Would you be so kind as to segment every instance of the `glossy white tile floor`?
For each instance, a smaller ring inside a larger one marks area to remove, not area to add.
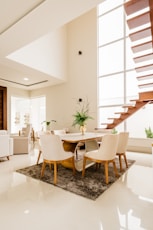
[[[56,187],[30,178],[15,172],[15,170],[30,165],[35,164],[38,152],[36,150],[27,155],[20,155],[12,156],[9,161],[0,162],[0,229],[5,230],[38,230],[42,229],[49,230],[59,230],[63,229],[70,230],[142,230],[153,230],[153,178],[152,155],[147,154],[127,153],[128,158],[137,159],[136,163],[123,176],[95,201],[89,200],[80,196],[73,194]]]

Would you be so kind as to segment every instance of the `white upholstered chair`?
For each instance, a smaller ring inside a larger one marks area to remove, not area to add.
[[[7,130],[0,130],[0,158],[3,157],[7,157],[8,161],[9,160],[9,156],[13,155],[13,140],[8,133]]]
[[[41,173],[41,177],[43,177],[46,164],[52,165],[53,163],[54,169],[54,184],[58,183],[57,182],[57,165],[67,160],[71,160],[73,165],[73,173],[75,173],[74,156],[75,155],[71,152],[66,152],[63,147],[62,142],[59,136],[57,135],[41,135],[40,138],[41,149],[43,158],[43,163]]]
[[[85,151],[87,152],[99,149],[99,145],[97,140],[86,140],[85,143]]]
[[[63,129],[59,130],[55,130],[53,131],[54,135],[61,135],[66,134],[66,131]]]
[[[39,152],[38,153],[37,161],[36,164],[39,164],[40,157],[42,153],[40,142],[40,136],[43,135],[51,135],[51,132],[49,131],[39,131],[36,133],[37,143],[37,148]]]
[[[14,144],[13,142],[13,153],[16,154],[28,154],[30,152],[31,144],[31,130],[32,128],[30,124],[24,129],[24,132],[19,136],[14,135],[12,136]]]
[[[83,167],[82,176],[86,175],[85,174],[85,171],[86,161],[89,160],[99,164],[103,163],[104,164],[105,172],[105,180],[107,185],[109,181],[108,174],[108,165],[109,163],[113,163],[114,170],[116,177],[118,174],[115,162],[116,153],[117,149],[118,141],[118,135],[116,134],[107,134],[103,136],[101,145],[100,145],[99,149],[91,151],[85,153],[83,163]]]
[[[128,168],[128,165],[126,156],[127,144],[128,144],[129,132],[120,132],[119,134],[119,138],[117,150],[116,154],[119,158],[120,167],[120,171],[122,171],[123,170],[122,165],[122,156],[125,162],[126,167]]]

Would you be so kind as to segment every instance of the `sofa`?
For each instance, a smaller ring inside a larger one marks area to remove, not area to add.
[[[5,156],[9,161],[9,158],[12,154],[13,156],[13,138],[9,137],[11,136],[9,135],[7,130],[0,130],[0,158],[4,158]]]

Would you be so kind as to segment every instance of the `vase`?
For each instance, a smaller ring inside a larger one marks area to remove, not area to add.
[[[50,124],[48,125],[46,125],[46,131],[50,131],[51,129]]]
[[[80,126],[80,130],[83,136],[85,134],[86,130],[86,126],[84,125],[82,126]]]

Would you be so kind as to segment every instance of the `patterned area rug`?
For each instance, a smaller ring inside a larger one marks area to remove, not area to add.
[[[114,173],[113,166],[110,162],[109,167],[109,182],[108,186],[105,182],[104,170],[104,166],[102,165],[97,171],[95,165],[92,166],[86,169],[85,173],[85,177],[83,179],[81,172],[76,171],[75,175],[72,174],[72,170],[70,169],[65,168],[61,165],[58,166],[58,175],[57,177],[58,181],[56,186],[81,196],[94,200],[97,198],[105,191],[124,173],[125,173],[126,169],[122,172],[119,172],[119,167],[118,160],[116,160],[116,165],[119,173],[119,177],[115,177]],[[44,177],[40,179],[40,175],[42,164],[43,163],[36,165],[35,165],[21,169],[20,169],[16,171],[20,173],[38,180],[51,184],[53,184],[53,173],[50,169],[48,165],[47,165],[45,170]],[[135,161],[131,160],[128,160],[128,166],[130,167]],[[123,165],[124,167],[124,163],[123,161]]]

